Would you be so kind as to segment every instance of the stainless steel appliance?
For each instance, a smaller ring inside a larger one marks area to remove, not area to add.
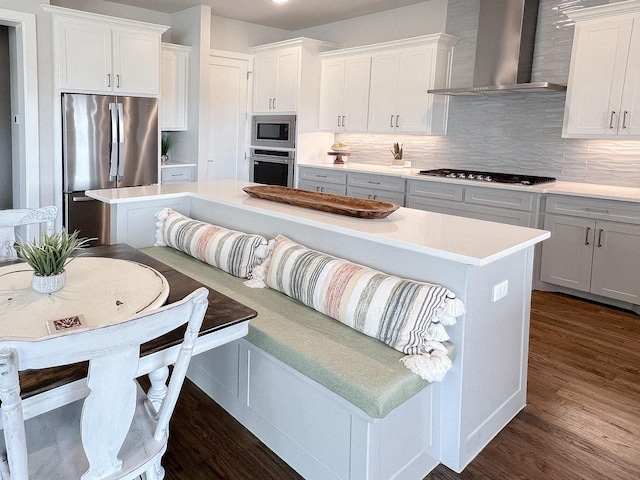
[[[286,151],[263,149],[251,149],[250,164],[250,181],[263,184],[283,186],[292,188],[294,180],[294,166],[295,164],[294,151],[290,150]]]
[[[92,189],[113,188],[153,184],[158,182],[158,104],[156,98],[125,97],[78,94],[62,94],[63,168],[63,222],[69,231],[79,230],[81,236],[98,238],[92,245],[108,244],[110,222],[108,205],[86,196],[84,192]]]
[[[527,175],[521,175],[505,173],[487,172],[469,170],[447,169],[434,169],[432,170],[420,170],[418,174],[422,175],[472,180],[475,181],[514,184],[529,186],[544,183],[552,182],[557,179],[550,177]]]
[[[296,115],[255,115],[252,119],[252,127],[251,146],[255,147],[278,148],[292,149],[295,148],[296,120]]]

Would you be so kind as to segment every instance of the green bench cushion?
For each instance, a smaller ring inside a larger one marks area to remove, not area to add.
[[[242,284],[244,280],[225,273],[185,254],[167,247],[149,247],[140,250],[149,255],[221,293],[242,303],[258,312],[258,316],[250,322],[249,331],[246,340],[308,377],[344,398],[374,418],[382,418],[424,388],[430,383],[411,372],[399,361],[405,355],[375,339],[364,335],[276,291],[269,289],[251,289]]]

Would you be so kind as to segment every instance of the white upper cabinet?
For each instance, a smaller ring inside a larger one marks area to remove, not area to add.
[[[259,113],[296,112],[297,108],[297,98],[301,47],[294,47],[257,53],[254,59],[254,83],[255,87],[254,98],[254,112]]]
[[[448,87],[453,47],[458,38],[445,34],[433,34],[401,40],[339,50],[322,54],[323,68],[320,124],[323,130],[338,132],[342,131],[380,133],[432,134],[437,135],[446,133],[448,105],[448,97],[426,93],[430,89],[444,88]]]
[[[161,78],[160,117],[161,129],[165,131],[182,131],[187,130],[187,98],[188,76],[188,61],[191,48],[186,46],[162,43]]]
[[[70,91],[142,95],[160,95],[160,53],[161,35],[168,27],[72,10],[64,8],[46,5],[42,7],[52,14],[53,22],[55,67],[57,86],[60,90]]]
[[[570,15],[576,21],[562,136],[570,138],[607,138],[629,136],[640,139],[640,1],[627,1],[583,9]]]
[[[337,132],[366,132],[367,128],[371,56],[356,56],[347,58],[325,59],[322,63],[322,72],[320,110],[320,129],[324,131]]]

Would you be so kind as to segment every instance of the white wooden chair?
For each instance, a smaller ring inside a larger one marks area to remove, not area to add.
[[[15,228],[25,225],[45,223],[47,233],[53,233],[55,220],[57,216],[58,209],[55,205],[34,209],[18,209],[0,210],[0,260],[15,258],[17,255],[13,245],[15,241]]]
[[[200,288],[182,300],[119,324],[88,330],[72,332],[35,341],[0,341],[0,394],[4,441],[0,441],[0,451],[6,451],[6,460],[0,467],[1,478],[15,480],[39,479],[54,480],[132,479],[140,476],[147,480],[163,479],[165,473],[159,463],[167,447],[169,421],[177,400],[208,303],[208,289]],[[21,402],[18,372],[28,369],[40,369],[86,361],[90,362],[87,384],[91,392],[86,398],[24,421]],[[140,352],[140,345],[189,322],[169,383],[166,395],[157,410],[135,379]]]

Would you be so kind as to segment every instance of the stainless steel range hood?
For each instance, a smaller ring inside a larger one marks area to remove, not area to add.
[[[447,95],[467,95],[542,92],[554,92],[566,90],[566,86],[547,82],[530,83],[538,13],[539,0],[480,0],[480,7],[475,60],[473,86],[467,87],[429,90],[428,93]]]

